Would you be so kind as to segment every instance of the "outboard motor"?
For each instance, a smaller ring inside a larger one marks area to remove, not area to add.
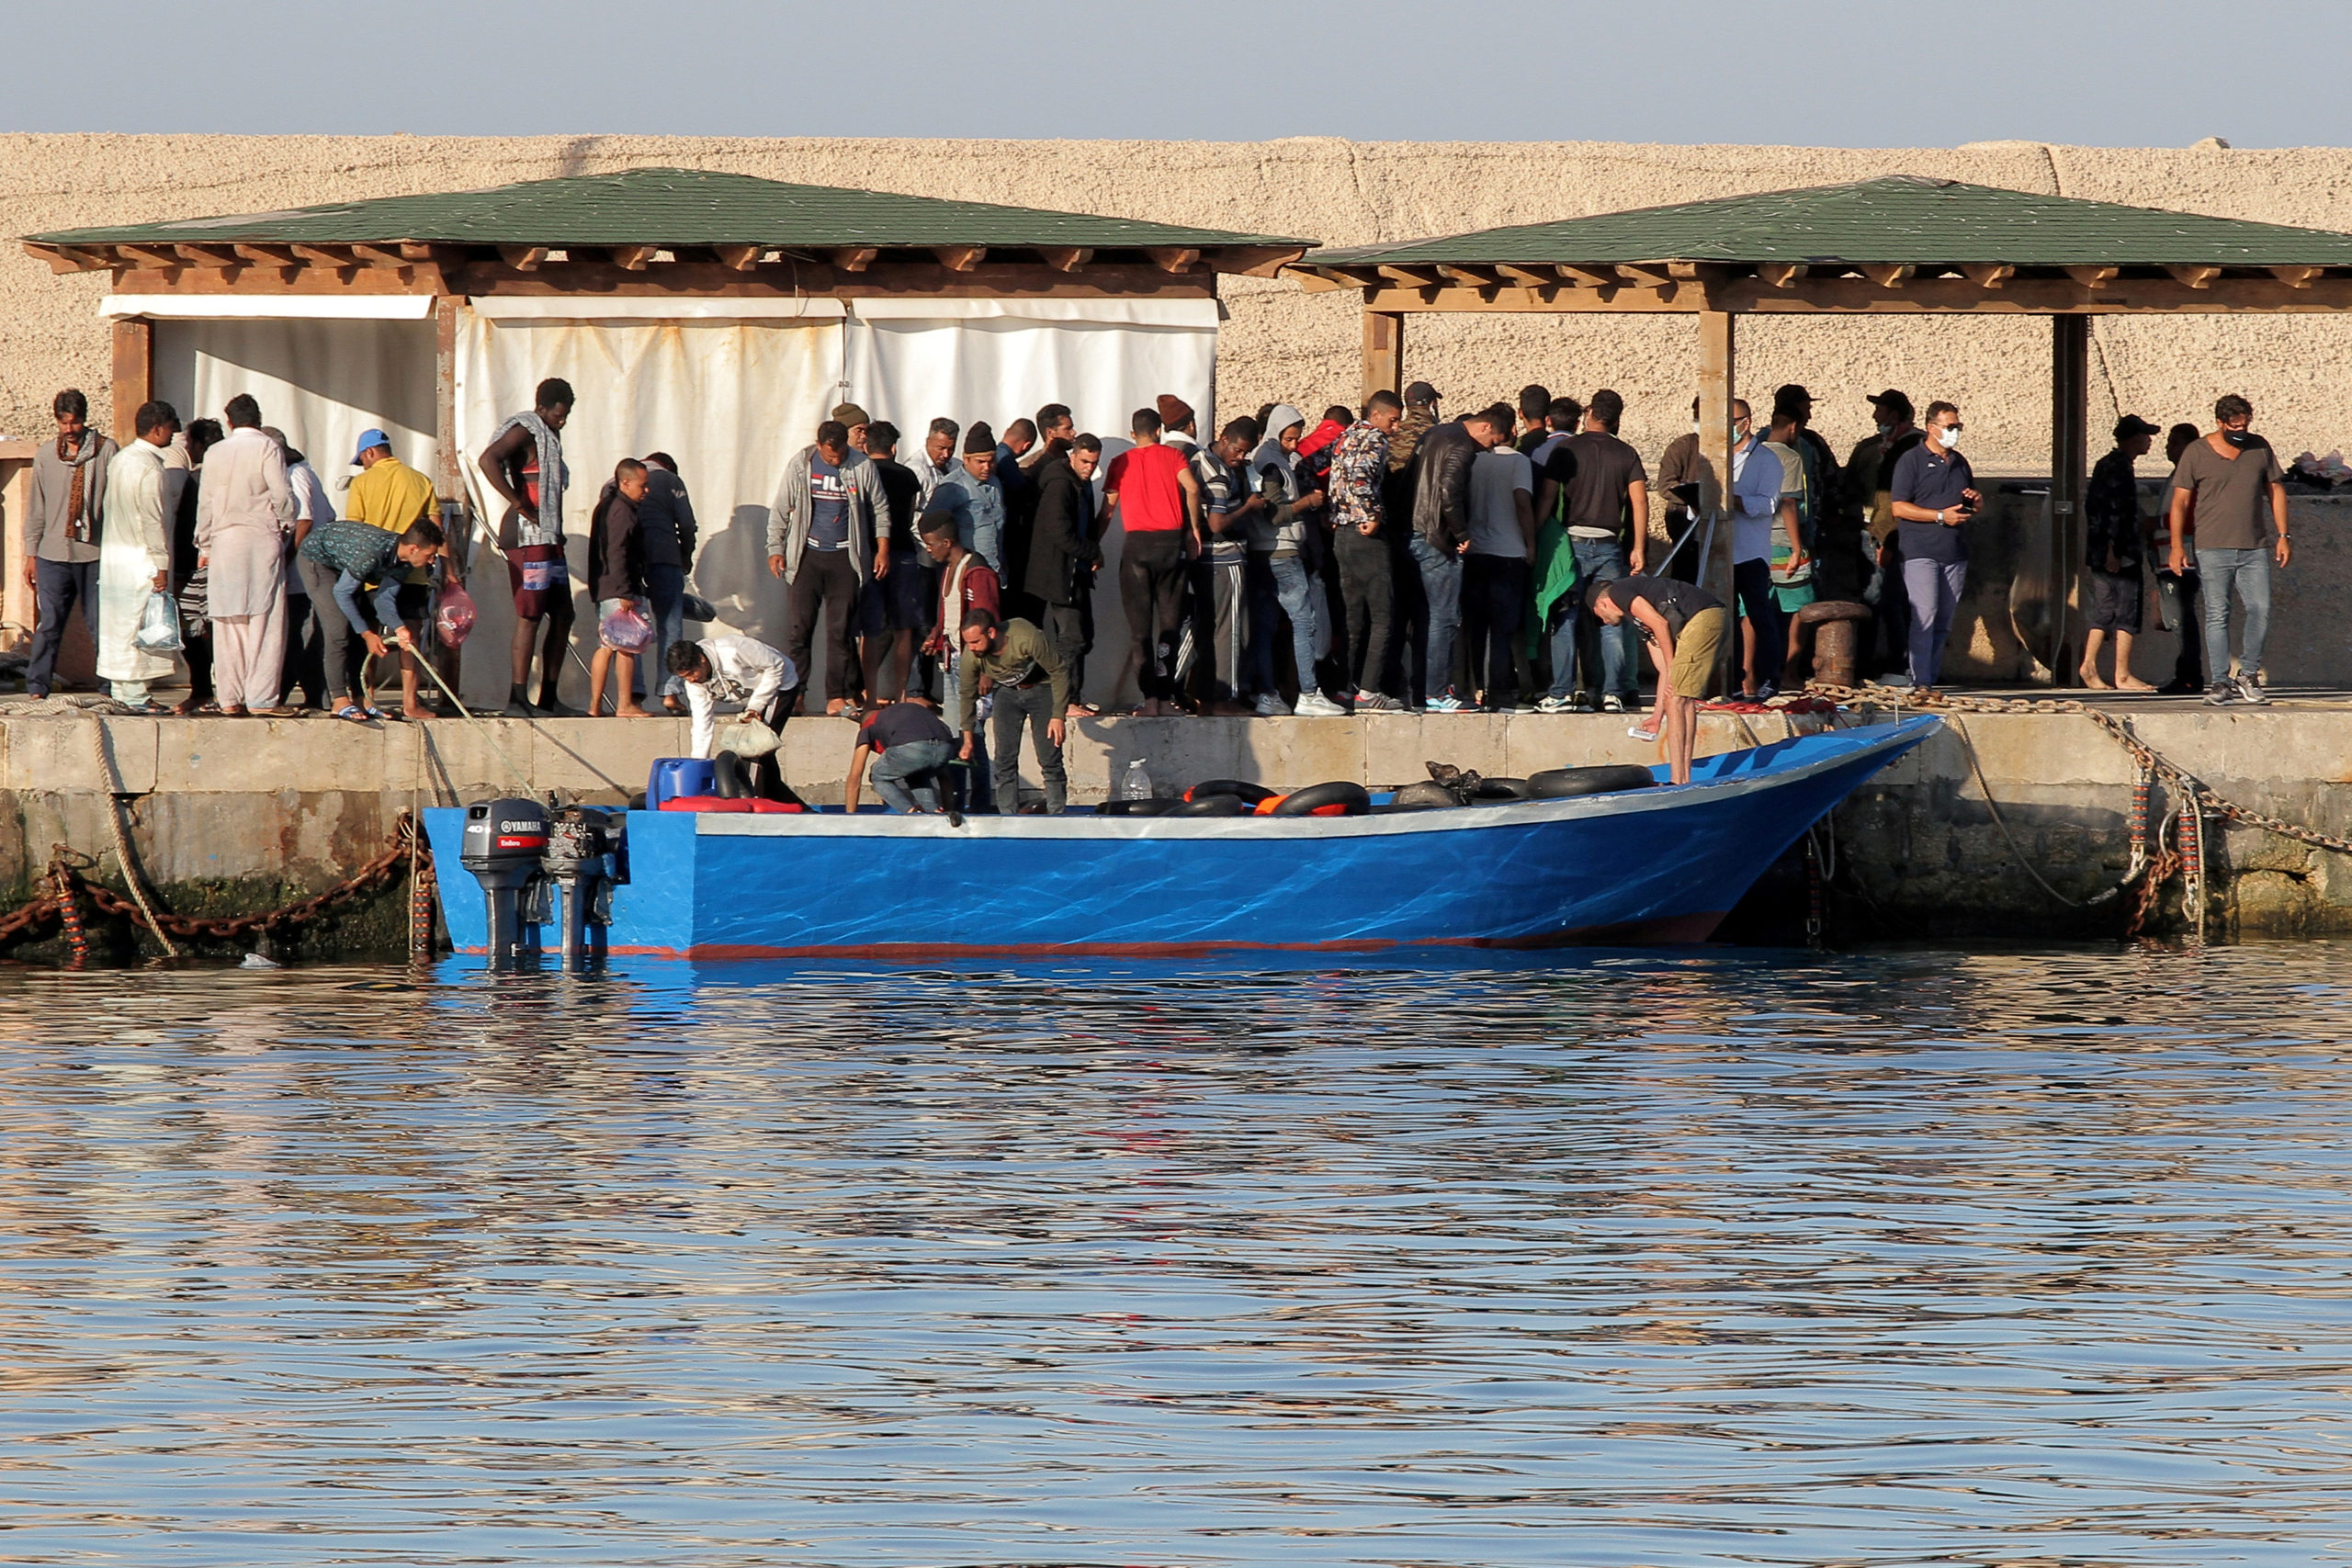
[[[494,968],[514,967],[526,953],[537,952],[543,863],[548,850],[550,828],[546,808],[526,798],[506,798],[471,805],[467,809],[461,841],[461,863],[481,884],[486,903],[490,961]]]
[[[625,814],[582,806],[562,807],[555,815],[546,861],[547,874],[561,886],[561,953],[564,969],[575,971],[604,956],[611,914],[611,888],[628,882]]]

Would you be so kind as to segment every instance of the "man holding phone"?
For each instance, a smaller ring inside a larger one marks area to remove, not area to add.
[[[1962,426],[1958,406],[1944,400],[1929,404],[1924,423],[1927,439],[1903,455],[1894,468],[1891,483],[1892,510],[1898,524],[1904,582],[1910,606],[1909,662],[1913,685],[1923,690],[1936,685],[1953,615],[1965,582],[1967,555],[1962,528],[1982,503],[1969,463],[1958,451]]]

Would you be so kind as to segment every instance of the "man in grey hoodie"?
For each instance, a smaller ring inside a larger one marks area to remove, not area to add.
[[[876,520],[888,517],[888,502],[876,469],[865,455],[852,448],[846,425],[830,419],[818,427],[815,443],[797,453],[787,464],[771,514],[767,543],[771,573],[789,584],[790,631],[787,654],[805,683],[813,679],[811,648],[820,610],[825,619],[827,715],[840,715],[855,707],[860,694],[862,668],[854,635],[856,604],[873,570],[877,537],[888,541],[887,524],[877,536]]]

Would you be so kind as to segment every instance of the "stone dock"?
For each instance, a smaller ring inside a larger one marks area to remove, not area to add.
[[[118,803],[145,885],[167,912],[222,915],[265,909],[329,888],[382,852],[401,813],[417,805],[453,805],[500,793],[619,805],[643,787],[656,757],[683,754],[684,720],[441,720],[360,727],[315,716],[299,720],[135,718],[65,711],[0,716],[0,907],[14,908],[38,893],[58,845],[93,861],[92,880],[122,888],[110,821]],[[2082,905],[2115,886],[2130,863],[2128,822],[2135,764],[2115,739],[2083,714],[2018,711],[1952,715],[1946,732],[1858,792],[1835,817],[1824,934],[1833,944],[1905,939],[2117,937],[2135,898],[2074,908],[2045,891],[2021,867],[1995,816],[2035,869],[2064,900]],[[1425,777],[1425,762],[1522,776],[1542,768],[1649,760],[1621,716],[1379,716],[1323,719],[1102,718],[1074,723],[1069,750],[1073,799],[1102,799],[1139,757],[1164,791],[1211,777],[1238,777],[1290,789],[1335,778],[1385,786]],[[2147,698],[2112,704],[2147,743],[2229,800],[2334,834],[2352,832],[2352,699],[2286,698],[2267,710]],[[2209,829],[2209,931],[2216,936],[2302,936],[2352,931],[2352,860],[2234,824]],[[281,956],[395,956],[405,950],[404,881],[274,945]],[[1735,915],[1725,935],[1745,942],[1801,942],[1809,889],[1802,854],[1791,853]],[[838,803],[854,727],[841,719],[794,719],[783,751],[787,776],[807,798]],[[1709,715],[1702,751],[1779,740],[1792,722],[1780,716]],[[54,922],[0,943],[0,955],[39,960],[57,952]],[[144,950],[127,920],[97,921],[101,950],[115,958]],[[2166,899],[2162,930],[2182,929],[2177,897]],[[199,952],[232,953],[240,943],[197,943]],[[474,896],[454,866],[455,896]]]

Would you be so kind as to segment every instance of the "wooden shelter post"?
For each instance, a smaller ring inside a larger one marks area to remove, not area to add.
[[[2052,489],[2050,629],[2047,652],[2053,685],[2079,684],[2079,639],[2074,633],[2070,612],[2086,539],[2085,508],[2089,464],[2087,389],[2090,318],[2081,313],[2053,316]]]
[[[1702,584],[1729,606],[1736,604],[1732,584],[1734,531],[1731,515],[1733,440],[1730,412],[1736,387],[1736,332],[1732,311],[1706,309],[1699,312],[1699,419],[1702,452],[1710,455],[1719,480],[1722,513],[1716,521],[1712,548],[1700,574]],[[1719,669],[1726,673],[1737,666],[1738,637],[1725,637]],[[1646,519],[1635,521],[1637,526],[1646,527]]]
[[[1362,377],[1359,406],[1375,391],[1385,390],[1401,393],[1404,318],[1401,312],[1365,310],[1363,314]]]
[[[118,319],[112,326],[111,421],[113,437],[119,446],[135,439],[134,418],[139,407],[153,399],[153,322],[142,316]]]

